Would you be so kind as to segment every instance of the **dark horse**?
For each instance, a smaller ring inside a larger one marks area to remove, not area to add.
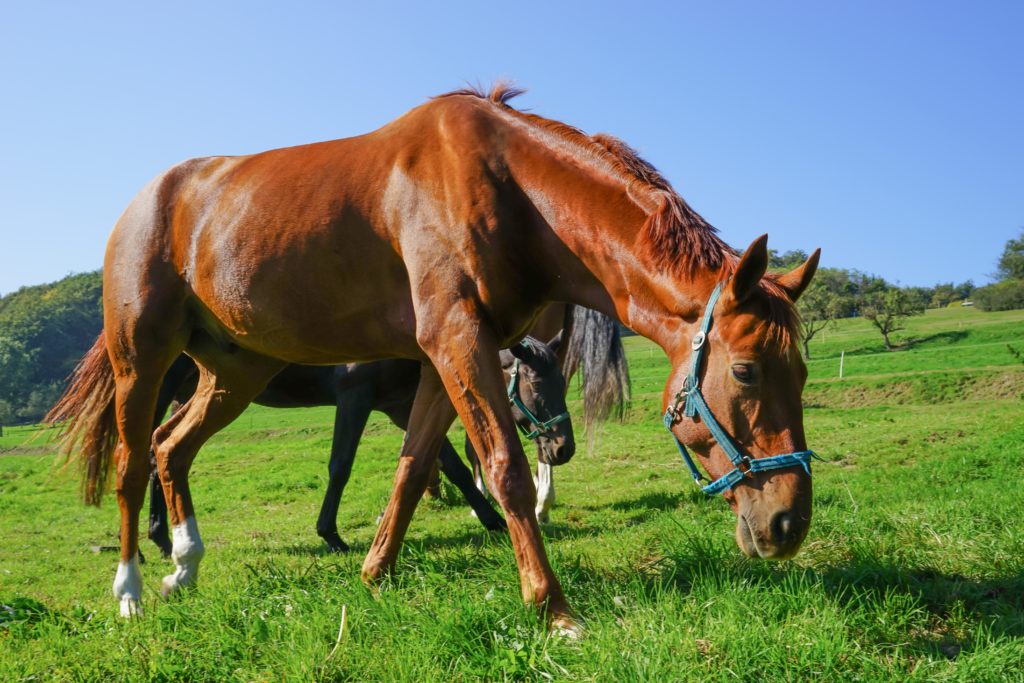
[[[705,407],[719,422],[715,431],[689,411],[666,423],[715,479],[738,469],[732,454],[741,452],[744,470],[724,496],[737,515],[736,541],[745,554],[765,558],[789,558],[797,552],[811,525],[810,470],[798,465],[761,472],[750,463],[806,449],[800,397],[807,372],[799,353],[795,302],[814,276],[819,252],[790,273],[766,276],[769,251],[762,236],[739,258],[653,167],[620,141],[515,110],[507,102],[517,91],[500,86],[488,95],[464,90],[435,98],[371,134],[236,157],[210,157],[183,162],[155,178],[131,201],[109,238],[103,270],[104,335],[88,354],[57,415],[75,415],[66,432],[69,445],[81,440],[86,499],[97,501],[116,459],[116,492],[121,515],[121,556],[113,586],[123,614],[136,613],[143,589],[137,554],[140,511],[145,498],[150,444],[154,445],[171,517],[175,573],[163,579],[165,593],[194,583],[203,551],[188,483],[189,468],[205,440],[235,419],[288,363],[324,365],[398,357],[424,363],[390,499],[362,569],[363,581],[375,582],[391,570],[447,429],[458,414],[472,441],[508,523],[525,601],[545,608],[552,627],[573,632],[577,623],[547,557],[534,511],[535,492],[498,369],[498,350],[519,341],[549,302],[572,302],[614,317],[662,347],[672,366],[662,398],[670,417],[698,379]],[[182,409],[152,435],[152,420],[163,376],[183,350],[201,366],[198,390]]]
[[[399,429],[406,430],[422,364],[408,359],[390,359],[366,363],[329,366],[289,365],[271,380],[264,391],[253,400],[257,404],[278,408],[336,406],[328,484],[315,529],[332,551],[343,552],[350,550],[338,533],[337,518],[341,498],[349,478],[359,442],[371,411],[383,411]],[[522,431],[539,433],[535,436],[542,461],[565,462],[570,458],[575,447],[571,423],[567,418],[542,429],[536,423],[548,423],[567,413],[565,402],[565,382],[556,353],[562,338],[560,333],[547,344],[530,337],[502,352],[500,358],[505,384],[509,384],[513,371],[517,376],[514,397],[526,407],[528,415],[513,403],[513,416]],[[439,458],[441,471],[457,487],[485,527],[493,531],[507,528],[504,520],[476,487],[473,476],[446,437],[441,444]],[[194,393],[199,372],[194,361],[184,354],[175,361],[165,377],[156,411],[158,427],[172,400],[183,403]],[[149,536],[167,557],[173,550],[167,524],[167,509],[154,457],[150,479]]]

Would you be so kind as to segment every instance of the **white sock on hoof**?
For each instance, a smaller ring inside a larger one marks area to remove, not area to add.
[[[128,562],[123,561],[119,562],[112,588],[114,597],[120,601],[120,616],[125,617],[130,617],[142,614],[141,601],[142,584],[138,553]]]
[[[549,512],[555,501],[555,492],[553,482],[551,465],[538,462],[537,469],[537,474],[534,480],[537,491],[537,504],[535,511],[539,523],[547,523],[549,520]]]
[[[199,534],[195,518],[191,515],[182,523],[172,528],[172,539],[173,543],[171,556],[176,566],[176,570],[173,574],[165,576],[162,583],[162,593],[165,597],[179,589],[193,585],[197,578],[199,564],[204,554],[205,549]]]

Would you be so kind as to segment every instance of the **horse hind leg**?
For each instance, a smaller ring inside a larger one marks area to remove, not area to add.
[[[110,354],[115,370],[115,406],[120,442],[115,453],[116,471],[116,491],[121,518],[120,539],[121,557],[112,587],[114,597],[120,601],[120,614],[126,617],[140,614],[142,584],[139,566],[139,519],[145,496],[149,472],[149,449],[154,411],[161,379],[177,351],[161,354],[157,350],[136,347],[131,363],[126,363],[117,356]],[[120,346],[108,342],[108,349]]]
[[[196,520],[188,479],[188,474],[195,457],[202,445],[214,434],[234,420],[265,387],[267,383],[283,366],[283,362],[244,351],[232,353],[211,353],[207,350],[207,355],[200,359],[200,381],[195,394],[182,411],[182,417],[170,421],[158,430],[153,439],[161,482],[168,505],[172,537],[172,558],[176,570],[163,578],[162,593],[165,597],[183,588],[193,585],[197,579],[199,564],[205,552]]]

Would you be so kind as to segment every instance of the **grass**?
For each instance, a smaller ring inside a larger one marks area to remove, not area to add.
[[[772,565],[744,559],[732,540],[735,519],[721,499],[706,500],[689,481],[658,416],[667,364],[659,351],[640,338],[627,339],[636,397],[627,423],[609,425],[555,476],[560,500],[544,530],[553,564],[573,604],[586,620],[587,636],[577,643],[547,637],[539,616],[521,605],[511,547],[505,537],[488,535],[451,494],[420,504],[395,576],[374,594],[359,583],[359,567],[387,498],[401,434],[379,417],[370,422],[342,509],[339,526],[355,550],[345,557],[326,554],[313,528],[325,481],[332,411],[252,409],[208,444],[194,466],[192,480],[207,555],[197,589],[165,603],[156,596],[160,579],[171,567],[146,545],[144,619],[121,621],[109,591],[117,556],[92,547],[116,545],[117,511],[110,500],[100,510],[79,505],[74,477],[56,468],[45,440],[27,441],[32,429],[6,430],[0,441],[0,672],[0,680],[758,680],[1024,680],[1024,539],[1018,483],[1024,473],[1024,368],[1005,347],[1023,348],[1024,311],[991,314],[951,308],[910,320],[903,340],[917,339],[907,351],[880,352],[882,338],[859,321],[846,321],[813,345],[805,420],[811,444],[827,462],[815,464],[815,520],[802,552],[792,561]],[[846,350],[846,378],[837,380],[835,358]],[[343,606],[346,631],[334,649]]]

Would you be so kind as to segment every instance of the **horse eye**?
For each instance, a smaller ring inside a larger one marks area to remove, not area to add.
[[[754,371],[752,365],[748,364],[734,364],[731,369],[735,378],[741,382],[746,383],[752,383],[754,379]]]

